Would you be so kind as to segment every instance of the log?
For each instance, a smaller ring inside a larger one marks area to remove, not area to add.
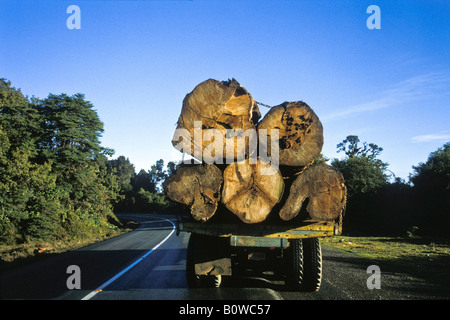
[[[306,210],[312,220],[329,221],[335,220],[341,214],[345,207],[346,203],[347,192],[342,174],[327,164],[322,163],[317,165],[310,167],[302,173],[297,176],[290,187],[288,198],[281,208],[279,215],[283,220],[290,220],[299,214],[306,199],[309,199]]]
[[[225,204],[226,208],[237,216],[244,222],[250,224],[261,222],[265,220],[270,213],[272,209],[280,200],[284,191],[284,183],[283,178],[279,170],[272,174],[265,174],[264,170],[269,169],[269,164],[265,164],[259,161],[255,164],[251,164],[247,161],[244,163],[233,163],[227,166],[223,175],[224,183],[221,202]]]
[[[320,155],[323,145],[323,127],[318,117],[309,105],[301,101],[295,102],[284,102],[283,104],[273,107],[263,118],[257,126],[258,134],[261,138],[260,131],[266,128],[268,140],[260,140],[260,154],[271,156],[271,129],[279,129],[279,164],[290,166],[304,166],[315,159]]]
[[[286,102],[272,108],[258,124],[261,115],[256,102],[246,89],[241,86],[235,79],[224,81],[208,79],[195,87],[183,100],[182,108],[172,140],[173,146],[182,153],[186,153],[200,162],[194,165],[180,166],[174,176],[165,180],[164,189],[167,196],[174,201],[185,205],[190,209],[192,217],[196,220],[206,222],[216,214],[217,218],[223,214],[234,219],[233,214],[246,223],[251,224],[282,219],[287,221],[306,211],[311,220],[330,221],[336,219],[342,212],[345,206],[347,192],[342,175],[324,163],[315,165],[314,161],[319,157],[323,146],[323,130],[321,122],[311,107],[302,101]],[[295,173],[302,168],[301,174]],[[289,193],[283,191],[289,187]],[[284,176],[281,172],[290,174]]]
[[[238,159],[239,152],[243,152],[241,160],[249,156],[249,139],[245,139],[244,135],[246,130],[253,129],[256,137],[256,124],[261,116],[257,104],[250,94],[234,79],[220,82],[213,79],[208,79],[195,87],[193,91],[186,95],[183,101],[181,113],[178,120],[177,125],[172,141],[173,146],[181,152],[187,153],[202,162],[211,163],[224,163],[222,159]],[[229,134],[233,129],[237,135]],[[244,138],[239,140],[236,135]],[[230,149],[227,154],[227,144]]]
[[[210,219],[216,212],[220,199],[220,193],[223,180],[222,177],[222,172],[218,167],[213,164],[198,164],[176,168],[176,173],[172,176],[166,179],[163,185],[165,194],[172,200],[185,205],[190,208],[191,215],[195,220],[204,222]]]

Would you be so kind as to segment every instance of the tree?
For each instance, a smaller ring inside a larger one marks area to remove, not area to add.
[[[100,138],[103,131],[103,124],[100,120],[92,104],[84,99],[84,95],[78,94],[71,96],[64,94],[58,95],[50,94],[47,98],[41,101],[36,107],[43,115],[45,119],[43,126],[44,130],[42,140],[40,145],[48,159],[64,167],[83,164],[99,158],[104,150],[100,145]]]
[[[163,180],[167,177],[166,172],[164,169],[164,161],[164,159],[157,160],[155,164],[151,166],[151,168],[149,172],[150,178],[151,183],[155,186],[155,190],[159,192],[161,189],[160,185]]]
[[[342,142],[337,145],[338,152],[344,152],[349,158],[354,157],[363,157],[371,159],[375,159],[383,150],[382,148],[373,143],[369,143],[363,142],[361,147],[359,144],[360,140],[359,140],[358,136],[352,135],[348,135]]]
[[[129,159],[122,155],[117,158],[113,160],[109,160],[107,164],[108,168],[114,171],[114,172],[117,177],[120,188],[120,194],[124,194],[131,191],[133,188],[131,183],[132,179],[134,179],[136,175],[134,166]]]
[[[47,98],[37,102],[36,107],[44,117],[43,134],[40,143],[41,153],[45,160],[53,163],[54,171],[57,175],[57,182],[69,195],[71,207],[79,202],[88,202],[90,197],[96,198],[100,192],[104,197],[108,196],[100,188],[96,190],[90,187],[106,177],[101,175],[108,175],[107,168],[103,168],[107,160],[106,156],[111,154],[112,150],[104,148],[100,145],[100,137],[103,131],[103,125],[91,103],[85,100],[83,94],[76,94],[72,96],[50,94]]]
[[[141,189],[152,192],[156,192],[156,187],[151,178],[151,174],[147,171],[143,169],[141,169],[132,181],[132,186],[134,191],[137,192]]]
[[[107,163],[107,168],[114,176],[115,174],[118,185],[118,194],[117,199],[115,204],[114,202],[114,212],[125,212],[135,204],[136,200],[136,196],[133,187],[133,183],[136,178],[135,168],[128,158],[125,158],[125,156],[120,156],[116,159],[110,160]]]
[[[176,163],[170,162],[164,168],[164,160],[161,159],[151,166],[151,169],[147,171],[142,169],[135,175],[134,166],[124,156],[120,156],[117,160],[109,160],[108,165],[114,171],[121,186],[120,197],[119,201],[115,205],[114,210],[117,212],[160,212],[172,207],[175,204],[167,198],[161,191],[162,182],[169,176],[173,175],[176,169]]]
[[[41,121],[41,116],[33,106],[29,99],[24,96],[20,91],[11,86],[10,82],[0,78],[0,241],[13,244],[17,242],[25,241],[29,238],[43,238],[57,235],[60,228],[59,222],[61,214],[61,210],[55,179],[50,162],[36,163],[35,160],[39,152],[37,144],[40,138],[40,133],[38,125]]]
[[[414,172],[410,175],[410,179],[412,183],[416,186],[428,183],[431,181],[435,184],[440,191],[450,191],[450,142],[448,142],[436,151],[431,153],[425,163],[421,163],[417,166],[413,166]]]
[[[350,198],[358,194],[366,194],[375,192],[387,184],[389,176],[387,173],[388,164],[381,161],[377,157],[383,149],[372,143],[367,144],[365,141],[360,147],[359,143],[360,141],[357,136],[347,136],[347,138],[337,145],[338,152],[344,152],[347,157],[341,160],[335,158],[332,162],[332,166],[336,168],[343,174]]]
[[[443,235],[447,236],[450,232],[449,225],[450,227],[450,142],[448,142],[440,148],[430,154],[426,162],[413,167],[414,172],[409,177],[413,185],[414,199],[416,206],[419,210],[422,219],[421,223],[426,233],[433,235]]]
[[[166,176],[166,178],[170,177],[175,174],[177,168],[177,164],[175,162],[171,161],[169,161],[167,165]]]
[[[43,115],[45,120],[42,142],[40,146],[43,154],[47,160],[52,162],[57,179],[58,186],[66,195],[62,200],[68,216],[64,220],[68,229],[76,231],[76,236],[82,236],[89,231],[89,227],[93,230],[101,230],[101,226],[107,225],[107,221],[115,218],[113,214],[113,203],[118,196],[119,188],[117,177],[106,164],[108,156],[112,156],[113,150],[105,148],[100,145],[100,138],[103,131],[103,125],[91,103],[85,100],[83,94],[77,94],[70,96],[64,94],[58,95],[51,94],[38,103],[37,108]]]
[[[107,232],[110,227],[109,220],[115,218],[112,211],[112,203],[117,196],[119,186],[116,177],[106,165],[107,156],[111,156],[113,151],[100,145],[99,138],[103,130],[103,125],[90,103],[85,100],[82,94],[71,96],[50,94],[46,99],[28,98],[4,79],[0,80],[0,241],[13,244],[33,239],[47,240],[52,237],[62,238],[83,236]]]
[[[147,191],[154,193],[161,191],[160,188],[160,184],[167,178],[167,173],[164,169],[164,159],[158,159],[155,164],[151,165],[151,169],[147,171],[142,168],[132,181],[132,184],[135,191],[139,191],[141,188]],[[174,169],[175,165],[171,165],[169,171]]]
[[[386,207],[384,202],[380,198],[385,187],[389,185],[387,170],[388,164],[377,158],[383,149],[375,144],[363,142],[361,146],[358,136],[351,135],[337,145],[338,152],[344,152],[346,156],[344,159],[334,159],[331,165],[341,172],[344,178],[348,193],[348,198],[346,216],[345,230],[352,232],[371,234],[375,234],[386,229],[386,223],[384,214]]]
[[[36,154],[35,142],[39,139],[41,121],[41,117],[35,109],[28,98],[24,96],[20,90],[12,87],[10,82],[2,78],[0,81],[0,124],[7,135],[10,146],[10,150],[22,149],[26,149],[30,151],[33,158]]]

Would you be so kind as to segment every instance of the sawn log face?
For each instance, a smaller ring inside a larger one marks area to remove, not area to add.
[[[290,188],[288,197],[279,213],[280,217],[284,220],[291,220],[299,213],[306,199],[309,199],[306,209],[311,219],[325,221],[330,221],[336,219],[341,214],[345,207],[347,192],[342,174],[337,171],[329,165],[323,163],[309,168],[296,177]]]
[[[238,139],[233,135],[227,134],[227,129],[242,130],[239,134],[249,129],[256,129],[255,125],[261,116],[257,104],[250,94],[235,79],[221,82],[213,79],[208,79],[195,87],[193,91],[184,98],[181,112],[172,142],[175,148],[188,154],[200,161],[211,163],[225,158],[236,159],[239,151],[244,151],[244,157],[248,156],[248,142],[242,141],[246,146],[238,146]],[[227,145],[231,148],[227,155]]]
[[[224,185],[222,193],[222,203],[245,223],[256,223],[264,221],[281,198],[284,191],[284,182],[280,172],[269,174],[263,174],[263,170],[267,170],[269,166],[259,161],[255,164],[243,163],[235,163],[228,165],[224,172]]]
[[[271,129],[278,129],[279,135],[279,164],[290,166],[305,166],[320,155],[323,145],[323,127],[318,117],[310,107],[305,103],[301,101],[295,102],[286,102],[270,109],[257,126],[258,132],[263,129],[267,130],[268,137],[267,141],[262,141],[262,149],[259,151],[271,156],[271,150],[270,141]]]
[[[176,174],[168,178],[164,183],[164,191],[167,196],[174,201],[185,205],[189,207],[192,217],[199,221],[207,221],[213,216],[217,209],[218,204],[220,200],[220,193],[223,179],[221,170],[213,164],[200,164],[177,168]]]

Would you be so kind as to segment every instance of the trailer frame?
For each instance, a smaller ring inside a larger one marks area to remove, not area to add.
[[[219,223],[202,223],[189,218],[185,218],[177,221],[177,233],[183,232],[190,233],[186,263],[186,275],[189,287],[214,286],[219,287],[223,276],[230,276],[234,275],[235,264],[232,258],[235,253],[248,255],[249,259],[251,255],[264,255],[276,252],[282,257],[286,275],[286,284],[296,290],[316,291],[320,288],[322,273],[322,259],[319,238],[328,237],[342,234],[342,216],[336,221],[325,221],[305,220],[297,225],[289,224],[265,224]]]

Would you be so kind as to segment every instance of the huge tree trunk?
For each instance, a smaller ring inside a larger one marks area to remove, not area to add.
[[[245,223],[256,223],[264,221],[270,213],[275,204],[281,199],[284,189],[284,183],[283,178],[278,170],[275,172],[270,172],[269,165],[259,161],[255,164],[249,164],[248,161],[245,163],[235,163],[228,165],[224,172],[224,185],[222,193],[222,203]]]
[[[193,91],[184,97],[181,114],[178,120],[177,128],[171,142],[177,150],[188,154],[200,161],[211,163],[224,163],[222,159],[237,159],[239,150],[243,152],[241,160],[249,156],[248,139],[237,140],[233,132],[242,137],[244,132],[248,129],[252,129],[256,134],[255,125],[261,116],[255,101],[249,93],[235,80],[220,82],[211,78],[196,86]],[[240,130],[235,132],[227,131],[227,129]]]
[[[271,129],[278,129],[279,139],[279,156],[279,164],[290,166],[304,166],[315,159],[320,155],[323,145],[323,130],[322,125],[319,119],[312,109],[304,102],[299,101],[297,102],[286,102],[280,105],[273,107],[263,118],[259,123],[257,127],[259,134],[262,129],[266,129],[268,138],[267,141],[260,141],[260,156],[266,154],[272,156],[271,147]]]
[[[189,207],[193,218],[199,221],[207,221],[213,216],[217,209],[218,204],[220,200],[220,194],[222,183],[222,171],[213,164],[198,164],[177,168],[175,175],[168,177],[164,183],[164,191],[167,196],[174,201],[185,205]]]
[[[307,197],[309,200],[306,210],[312,220],[329,221],[335,220],[342,212],[346,204],[346,198],[347,192],[342,174],[337,171],[329,165],[323,163],[309,168],[297,176],[291,186],[288,197],[280,211],[279,215],[284,220],[290,220],[296,216],[300,211]]]

